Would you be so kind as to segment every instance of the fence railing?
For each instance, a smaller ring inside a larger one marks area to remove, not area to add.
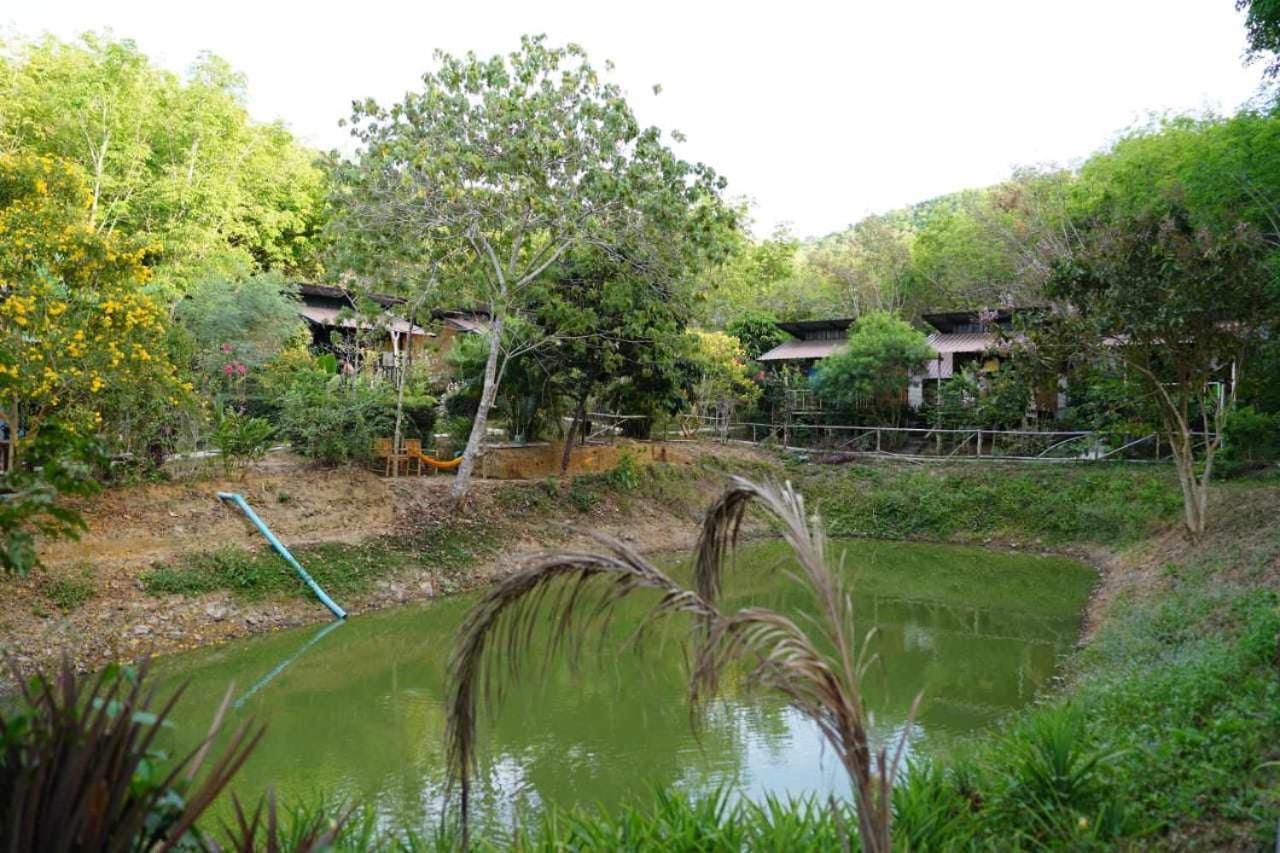
[[[668,433],[669,437],[698,438],[747,443],[822,453],[830,461],[838,461],[842,455],[870,455],[938,459],[998,459],[1053,462],[1112,461],[1172,461],[1170,446],[1156,433],[1136,433],[1119,430],[1065,430],[1055,431],[799,424],[771,424],[747,422],[726,422],[712,418],[684,417],[682,429]],[[1196,448],[1202,448],[1210,434],[1194,433]]]

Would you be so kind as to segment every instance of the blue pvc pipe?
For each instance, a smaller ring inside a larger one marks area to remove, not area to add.
[[[256,514],[240,494],[220,492],[216,494],[220,500],[235,503],[263,535],[272,547],[295,571],[314,593],[319,600],[339,619],[346,619],[347,613],[333,601]]]

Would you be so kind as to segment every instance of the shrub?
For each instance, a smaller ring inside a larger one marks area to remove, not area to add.
[[[619,456],[616,465],[610,474],[610,481],[615,487],[627,491],[635,490],[639,482],[639,471],[635,457],[628,451],[624,450]]]
[[[219,452],[224,472],[229,473],[238,468],[246,467],[263,458],[270,447],[274,431],[270,423],[264,418],[248,416],[229,407],[222,411],[210,440]]]
[[[17,850],[148,850],[180,845],[196,850],[200,845],[193,826],[244,763],[262,735],[244,724],[211,762],[203,780],[197,781],[227,703],[214,715],[214,726],[202,749],[175,760],[154,749],[154,734],[165,724],[171,705],[152,711],[153,692],[144,688],[146,662],[136,672],[112,666],[90,681],[75,676],[66,662],[56,679],[38,677],[22,687],[18,704],[0,716],[0,826],[5,827],[5,847]]]
[[[368,459],[375,438],[389,436],[393,430],[394,407],[388,412],[386,391],[359,381],[330,376],[320,371],[308,371],[299,375],[283,397],[279,425],[280,431],[300,453],[325,464],[341,464]]]
[[[98,440],[63,428],[59,422],[50,420],[29,440],[19,467],[0,476],[0,572],[23,576],[40,565],[36,544],[37,537],[75,539],[87,525],[78,510],[61,502],[59,498],[64,495],[90,495],[98,489],[97,481],[92,476],[95,468],[105,467],[106,459]]]
[[[1234,410],[1227,418],[1224,430],[1224,458],[1235,463],[1280,460],[1280,413],[1271,414],[1257,411],[1251,406],[1244,406]]]
[[[406,393],[402,406],[403,419],[402,424],[402,436],[408,438],[416,438],[422,440],[424,447],[429,445],[433,435],[436,420],[437,400],[429,395],[410,395]],[[396,407],[395,395],[389,395],[390,399],[383,404],[383,410],[379,415],[394,426]]]
[[[599,498],[594,494],[583,489],[581,484],[575,480],[571,486],[568,494],[570,501],[579,512],[586,513],[595,507],[599,502]]]

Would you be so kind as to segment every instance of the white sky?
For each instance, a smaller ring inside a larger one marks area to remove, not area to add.
[[[641,121],[687,134],[681,155],[707,162],[730,179],[730,194],[755,200],[758,235],[787,222],[800,237],[839,230],[865,215],[1004,178],[1015,165],[1078,160],[1151,113],[1234,109],[1255,92],[1261,70],[1242,67],[1243,23],[1231,0],[949,0],[736,3],[654,0],[567,2],[489,0],[325,2],[124,2],[120,0],[0,0],[0,28],[28,38],[46,31],[67,39],[91,28],[134,39],[159,64],[183,71],[202,48],[216,52],[248,76],[251,112],[260,119],[283,119],[308,145],[349,150],[348,135],[336,125],[356,98],[397,99],[430,67],[433,48],[488,55],[513,49],[522,33],[544,32],[555,42],[575,41],[587,48],[598,67],[609,58]]]

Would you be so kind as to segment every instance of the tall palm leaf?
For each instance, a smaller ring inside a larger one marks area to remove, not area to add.
[[[734,477],[729,488],[708,510],[696,551],[693,590],[681,585],[622,542],[595,535],[608,553],[561,553],[535,557],[498,583],[467,616],[450,663],[451,693],[445,743],[450,776],[459,793],[463,844],[467,844],[471,778],[477,769],[477,704],[482,700],[491,708],[500,703],[503,682],[520,678],[524,656],[540,623],[550,624],[549,656],[563,650],[576,654],[591,625],[607,621],[616,605],[638,590],[655,590],[660,597],[641,624],[641,631],[656,620],[678,614],[693,616],[697,629],[690,634],[692,663],[689,688],[695,726],[701,709],[719,694],[723,670],[740,661],[750,666],[749,685],[782,693],[791,705],[814,722],[838,756],[852,783],[863,849],[875,853],[890,850],[891,792],[908,734],[903,732],[892,751],[871,746],[861,688],[869,644],[854,641],[852,600],[826,558],[826,542],[818,517],[807,518],[803,497],[790,486],[761,485]],[[719,608],[724,576],[748,507],[755,501],[776,519],[801,568],[799,579],[809,590],[818,609],[813,638],[788,617],[765,608],[746,608],[727,613]],[[908,718],[915,719],[919,696]]]

